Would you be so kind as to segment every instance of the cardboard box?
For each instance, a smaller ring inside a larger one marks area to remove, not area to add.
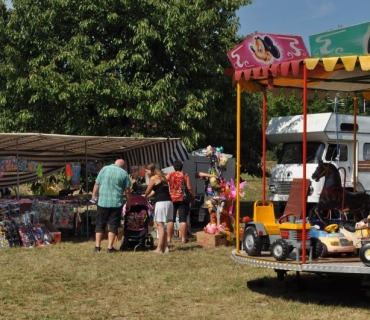
[[[53,235],[54,239],[54,243],[56,244],[57,243],[61,243],[62,239],[61,232],[57,231],[59,232],[49,232]]]
[[[62,240],[61,232],[49,221],[48,220],[44,220],[40,222],[43,223],[47,228],[53,236],[54,238],[54,243],[60,243]]]
[[[201,231],[196,233],[197,241],[198,244],[202,246],[213,247],[221,246],[224,245],[228,245],[228,242],[225,235],[221,234],[209,234],[203,231]]]

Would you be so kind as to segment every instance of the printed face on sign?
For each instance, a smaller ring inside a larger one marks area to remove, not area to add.
[[[300,36],[288,35],[255,33],[255,34],[247,38],[241,43],[228,52],[228,56],[234,70],[242,70],[265,66],[276,63],[289,62],[302,59],[308,57],[309,55],[302,38]]]
[[[275,46],[271,38],[267,36],[266,35],[263,39],[260,37],[255,37],[254,42],[250,47],[251,52],[252,51],[256,58],[267,62],[272,60],[274,58],[279,59],[280,55],[279,49]]]

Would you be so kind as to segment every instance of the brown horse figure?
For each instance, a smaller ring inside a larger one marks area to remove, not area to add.
[[[359,212],[362,220],[363,217],[367,217],[370,203],[370,196],[365,192],[350,192],[343,188],[339,172],[336,166],[331,163],[324,163],[320,159],[318,166],[312,175],[312,179],[318,182],[323,177],[325,177],[324,185],[320,195],[318,203],[309,211],[309,221],[312,221],[314,213],[322,221],[320,213],[325,210],[330,210],[334,209],[347,210],[355,216]]]

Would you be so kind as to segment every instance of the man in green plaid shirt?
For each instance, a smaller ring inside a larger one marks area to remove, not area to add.
[[[92,199],[97,199],[97,192],[99,195],[97,205],[96,237],[94,252],[100,252],[101,248],[101,244],[107,223],[109,224],[108,237],[108,245],[107,252],[110,253],[119,251],[112,247],[117,234],[120,223],[123,204],[123,192],[126,196],[126,210],[130,210],[130,206],[131,194],[130,190],[131,184],[128,173],[124,170],[125,164],[124,159],[117,159],[115,163],[102,168],[97,177],[93,190]]]

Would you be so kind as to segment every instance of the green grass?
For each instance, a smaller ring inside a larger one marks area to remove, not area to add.
[[[275,273],[272,269],[252,267],[238,263],[231,259],[231,247],[208,248],[199,246],[193,241],[184,246],[175,241],[169,254],[160,255],[149,252],[121,252],[114,254],[92,252],[94,240],[81,238],[76,239],[65,237],[61,244],[30,249],[21,248],[1,249],[0,280],[0,319],[213,319],[332,319],[334,313],[336,319],[364,319],[368,317],[368,300],[361,290],[359,278],[320,277],[309,274],[302,274],[298,283],[294,273],[288,275],[283,282],[277,280]],[[106,240],[102,246],[106,248]]]
[[[258,177],[253,176],[246,174],[241,174],[241,178],[247,181],[247,185],[245,191],[245,197],[241,198],[240,209],[240,213],[241,217],[246,216],[253,217],[253,208],[255,201],[259,200],[263,200],[263,192],[262,194],[263,186],[262,179]],[[268,199],[269,193],[268,181],[269,179],[268,177],[269,173],[276,162],[274,161],[266,161],[266,171],[267,169],[265,184],[265,191],[266,199]]]
[[[234,248],[225,246],[213,248],[199,246],[195,239],[185,245],[173,241],[170,254],[159,255],[149,252],[120,252],[112,255],[105,252],[107,241],[102,242],[103,252],[93,254],[94,238],[76,237],[63,230],[63,242],[52,246],[38,247],[32,249],[18,248],[0,249],[0,319],[50,319],[55,320],[94,319],[223,319],[273,319],[296,320],[346,319],[353,320],[369,318],[369,298],[361,285],[361,278],[357,275],[318,275],[307,273],[301,273],[299,279],[294,272],[289,272],[284,281],[279,282],[273,269],[253,267],[236,262],[231,257],[231,252]],[[244,204],[253,204],[255,200],[261,199],[261,179],[245,176],[247,183],[246,196],[242,201],[246,211],[251,210]],[[117,249],[120,243],[115,243]]]

